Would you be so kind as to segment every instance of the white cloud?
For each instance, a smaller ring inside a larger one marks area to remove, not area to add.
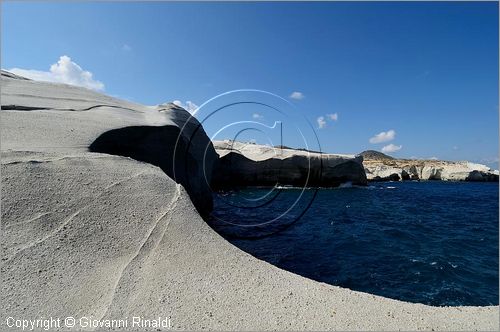
[[[127,44],[123,44],[122,47],[122,51],[128,52],[132,51],[132,47],[131,46]]]
[[[299,100],[301,100],[305,98],[305,97],[303,93],[296,91],[294,93],[293,91],[289,97],[292,99]]]
[[[252,115],[253,119],[262,119],[263,117],[262,115],[257,113],[253,113]]]
[[[373,137],[369,139],[369,142],[373,144],[385,142],[393,140],[395,137],[396,133],[394,130],[390,130],[386,132],[381,132]]]
[[[172,103],[178,106],[183,108],[187,111],[192,115],[196,115],[195,114],[198,109],[200,107],[191,101],[186,101],[186,103],[183,103],[179,100],[174,100]]]
[[[327,114],[324,116],[319,116],[316,121],[317,121],[319,130],[320,129],[325,128],[327,124],[327,120],[332,121],[337,121],[338,119],[338,114],[336,113],[332,113],[334,114]]]
[[[84,87],[89,89],[101,91],[104,90],[104,84],[101,82],[93,79],[93,75],[91,72],[83,70],[78,64],[72,61],[70,57],[64,55],[60,57],[58,62],[50,66],[50,71],[39,71],[37,70],[14,68],[8,70],[15,74],[29,78],[34,80],[51,82],[62,83]]]
[[[324,116],[321,116],[317,118],[318,128],[321,129],[325,127],[326,126],[326,122]]]
[[[328,118],[333,121],[337,121],[338,119],[338,113],[334,113],[332,114],[327,114]]]
[[[391,143],[391,144],[385,146],[380,150],[384,153],[388,153],[395,152],[402,149],[402,145],[400,145],[398,146]]]
[[[437,157],[433,156],[434,157],[430,157],[429,160],[439,160]]]

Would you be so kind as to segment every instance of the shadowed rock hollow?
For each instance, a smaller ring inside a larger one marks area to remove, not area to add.
[[[213,206],[211,192],[209,186],[212,166],[216,159],[212,145],[199,123],[196,119],[186,115],[182,121],[177,121],[175,125],[157,127],[145,126],[132,126],[110,130],[100,135],[89,147],[89,151],[125,156],[160,167],[166,174],[186,188],[194,204],[202,215],[208,215],[212,210]],[[170,103],[166,108],[163,104],[160,112],[167,112],[175,119],[179,120],[178,114],[187,113],[186,111]],[[206,148],[205,163],[202,159]]]

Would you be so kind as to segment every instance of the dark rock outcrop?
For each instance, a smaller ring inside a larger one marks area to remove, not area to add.
[[[391,160],[395,158],[381,152],[373,150],[367,150],[360,153],[360,154],[366,161],[366,159],[375,160]]]

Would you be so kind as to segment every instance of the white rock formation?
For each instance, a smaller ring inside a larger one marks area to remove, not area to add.
[[[279,148],[263,145],[225,140],[213,142],[215,148],[220,157],[218,164],[215,168],[213,183],[215,187],[228,185],[255,186],[273,185],[278,184],[282,185],[334,187],[346,182],[362,185],[366,184],[366,178],[362,163],[362,156],[328,154],[288,148]]]
[[[91,151],[126,156],[161,167],[163,171],[185,187],[198,210],[203,213],[209,213],[212,208],[211,191],[204,176],[211,177],[211,168],[217,157],[211,143],[197,120],[184,110],[173,104],[150,107],[120,100],[79,87],[21,79],[17,76],[6,75],[2,72],[2,120],[3,124],[1,138],[3,151],[16,151],[29,149],[31,152],[56,154],[62,156]],[[203,156],[208,145],[205,163],[198,159]],[[173,158],[175,150],[175,165]]]
[[[499,307],[439,308],[403,302],[319,283],[276,268],[241,251],[216,234],[199,216],[185,190],[158,167],[126,157],[88,151],[88,147],[101,136],[100,148],[123,150],[122,142],[110,147],[109,129],[165,125],[177,128],[181,116],[173,118],[147,107],[122,101],[79,88],[3,77],[2,82],[1,142],[2,146],[2,236],[0,312],[1,330],[13,330],[7,326],[7,317],[26,319],[76,317],[87,317],[98,320],[130,318],[137,315],[145,319],[171,317],[172,329],[193,330],[432,330],[492,330],[498,327]],[[161,130],[143,144],[145,159],[153,160],[147,149],[158,152],[154,142],[165,143]],[[111,133],[128,141],[144,132],[130,129]],[[129,325],[125,330],[156,330]],[[59,330],[68,330],[63,324]],[[195,169],[191,176],[197,178]]]
[[[430,160],[409,160],[403,159],[375,160],[365,159],[364,165],[368,180],[386,180],[390,179],[395,180],[432,180],[455,181],[498,181],[498,171],[491,169],[484,165],[467,162],[454,162]]]

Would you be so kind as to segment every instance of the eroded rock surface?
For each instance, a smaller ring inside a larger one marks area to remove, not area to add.
[[[184,186],[199,211],[207,215],[212,209],[212,197],[209,185],[213,164],[217,157],[210,141],[198,121],[183,109],[171,103],[152,107],[137,104],[117,99],[79,87],[28,80],[2,71],[2,151],[30,151],[42,153],[54,153],[61,156],[88,151],[126,156],[158,166],[169,176]]]
[[[198,214],[186,191],[159,167],[140,161],[137,155],[142,153],[150,163],[158,151],[157,143],[176,144],[164,138],[164,131],[144,133],[144,127],[181,127],[159,110],[119,100],[79,88],[4,77],[2,84],[1,140],[2,146],[2,235],[0,314],[0,330],[13,330],[6,326],[6,317],[37,319],[41,317],[89,317],[96,320],[123,319],[138,316],[150,320],[169,316],[173,330],[478,330],[492,330],[498,327],[498,307],[473,307],[439,308],[393,300],[316,282],[282,270],[248,255],[226,241],[211,229]],[[125,146],[133,143],[134,158],[106,153],[89,152],[88,148],[96,139],[113,130],[116,137],[104,137],[101,147],[126,151]],[[125,330],[155,330],[129,325]],[[22,106],[25,110],[15,110],[11,105]],[[140,141],[134,143],[129,134]],[[126,141],[116,142],[117,137]]]
[[[334,187],[347,182],[359,185],[367,184],[361,156],[327,154],[287,148],[283,149],[262,145],[226,140],[212,142],[220,158],[213,175],[213,186],[217,187],[230,185],[235,186],[267,186],[282,185],[301,186]]]
[[[431,180],[454,181],[466,181],[487,182],[499,180],[499,173],[485,165],[465,161],[457,162],[434,160],[398,159],[379,153],[375,154],[370,151],[366,151],[360,154],[365,156],[363,163],[368,181],[386,181],[390,180],[394,181],[403,180]]]

